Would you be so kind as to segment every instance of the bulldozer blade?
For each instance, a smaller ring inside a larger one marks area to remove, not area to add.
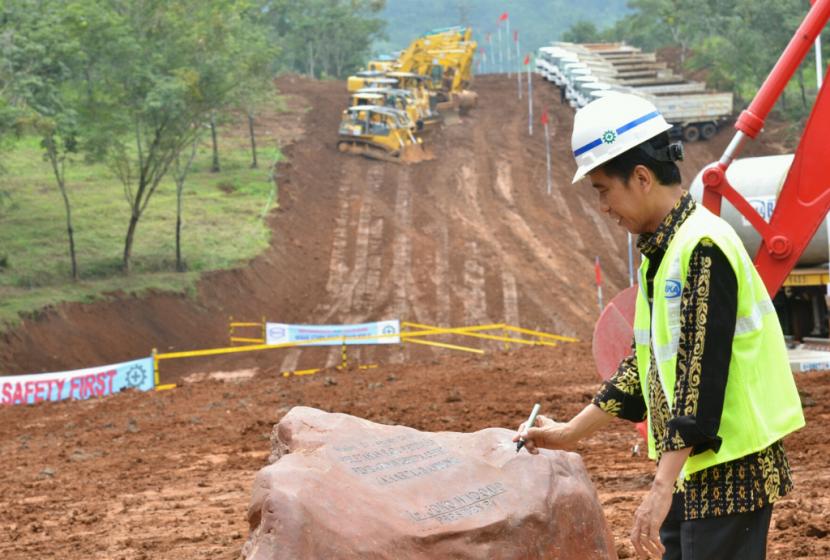
[[[410,144],[402,148],[400,153],[399,160],[402,162],[410,164],[434,159],[434,155],[431,150],[425,147],[421,144]]]

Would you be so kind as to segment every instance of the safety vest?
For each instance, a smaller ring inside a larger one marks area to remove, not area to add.
[[[699,205],[679,228],[667,249],[653,280],[653,302],[651,310],[647,298],[646,276],[650,261],[644,256],[639,272],[639,287],[634,322],[636,354],[641,387],[648,410],[649,423],[653,421],[648,389],[650,356],[653,350],[660,384],[671,411],[673,405],[677,358],[681,324],[680,310],[682,293],[692,253],[702,238],[708,238],[722,251],[731,265],[737,280],[738,298],[737,319],[720,426],[718,432],[723,441],[718,452],[710,450],[688,457],[683,472],[686,476],[717,464],[725,463],[762,450],[805,424],[800,400],[790,367],[781,327],[767,291],[738,236],[727,223]],[[649,458],[656,459],[655,440],[650,429],[648,435]]]

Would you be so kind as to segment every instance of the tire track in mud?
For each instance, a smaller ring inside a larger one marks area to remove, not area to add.
[[[534,261],[545,266],[547,273],[556,280],[554,285],[566,288],[574,284],[574,281],[570,274],[573,264],[565,257],[566,251],[553,248],[545,247],[524,217],[513,208],[507,208],[504,213],[505,224],[516,238],[529,250],[534,257]],[[512,165],[506,162],[500,161],[498,167],[500,171],[499,175],[503,176],[502,181],[509,185],[513,185],[512,172]],[[571,297],[562,297],[562,305],[572,313],[578,316],[586,311],[583,307],[575,303]],[[563,250],[566,245],[562,245]]]
[[[373,197],[383,180],[383,166],[378,165],[365,168],[357,158],[346,158],[341,170],[341,176],[337,198],[337,213],[332,239],[325,296],[312,313],[312,318],[315,322],[326,323],[334,321],[355,321],[360,319],[361,309],[353,309],[355,300],[361,301],[360,293],[355,298],[357,290],[363,287],[368,263],[372,215]],[[281,371],[297,370],[303,350],[299,348],[292,348],[286,354],[281,365]],[[331,347],[328,353],[326,367],[332,367],[341,361],[340,347]],[[349,250],[350,240],[354,246],[353,266],[349,264]],[[360,210],[355,224],[353,209],[359,203]],[[364,171],[367,179],[363,187],[363,182],[355,179],[361,176]],[[349,234],[356,229],[354,240]]]
[[[504,268],[502,271],[502,289],[504,301],[504,321],[509,325],[520,326],[519,299],[515,276]]]
[[[464,311],[464,326],[490,323],[487,317],[487,309],[486,288],[484,274],[484,267],[480,264],[479,245],[478,240],[468,240],[465,244],[465,250],[463,272],[464,297],[462,302]],[[461,186],[460,190],[463,194],[477,221],[484,227],[484,219],[479,202],[478,183],[478,173],[469,165],[465,164],[461,168],[459,179]],[[494,237],[488,240],[491,245],[497,245],[498,241]]]
[[[356,161],[350,160],[343,165],[338,193],[338,212],[335,223],[326,290],[326,295],[322,308],[327,316],[332,312],[332,308],[337,304],[337,298],[349,269],[347,259],[349,221],[351,212],[350,199],[351,188],[355,177],[359,176],[359,167]]]
[[[385,167],[379,164],[371,166],[367,175],[367,186],[362,197],[356,232],[354,265],[342,289],[342,293],[339,298],[343,311],[341,318],[345,323],[359,322],[365,320],[371,310],[370,305],[366,304],[367,296],[371,296],[368,286],[368,267],[370,255],[375,256],[378,251],[378,240],[372,238],[373,226],[373,205],[383,182]],[[375,233],[382,235],[382,221],[380,231]],[[371,252],[376,251],[375,255]]]
[[[485,278],[485,268],[481,262],[478,241],[466,241],[466,256],[464,264],[464,294],[465,326],[471,326],[491,323],[487,315],[487,304]]]
[[[413,285],[411,269],[412,265],[412,242],[411,238],[412,218],[412,180],[408,169],[402,167],[398,173],[397,189],[394,212],[395,220],[395,232],[393,242],[392,267],[390,275],[390,282],[392,289],[391,313],[393,317],[406,320],[410,311],[417,322],[418,318],[416,310],[410,306],[410,299]],[[401,363],[407,360],[409,355],[408,347],[402,344],[392,351],[392,360],[396,363]]]
[[[382,184],[386,166],[376,162],[366,162],[365,182],[359,180],[359,175],[352,176],[352,181],[360,185],[359,191],[350,197],[349,204],[351,221],[347,231],[354,231],[354,256],[352,265],[342,279],[333,298],[331,310],[322,320],[326,323],[357,323],[365,321],[372,309],[363,305],[366,295],[366,281],[370,251],[373,216],[373,206]],[[333,346],[329,350],[325,367],[333,367],[342,361],[342,351],[340,346]],[[360,347],[351,347],[348,352],[350,358],[359,362],[360,358]],[[359,205],[355,224],[354,208]]]
[[[450,274],[450,261],[449,228],[447,222],[443,222],[439,225],[438,234],[438,247],[436,253],[435,271],[436,299],[436,326],[450,327],[451,315]]]

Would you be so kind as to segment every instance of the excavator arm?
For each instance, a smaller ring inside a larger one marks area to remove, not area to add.
[[[722,198],[726,198],[753,226],[761,235],[762,243],[755,258],[755,265],[771,296],[776,294],[830,210],[830,175],[827,171],[830,160],[830,95],[826,81],[819,92],[769,223],[730,185],[726,177],[726,170],[740,152],[745,142],[759,134],[770,111],[830,17],[830,0],[814,0],[809,12],[750,105],[740,116],[735,125],[737,132],[718,163],[706,170],[703,176],[704,190],[703,203],[711,211],[720,215]]]
[[[770,111],[830,17],[830,0],[813,0],[812,7],[749,107],[741,114],[735,125],[737,132],[718,163],[706,169],[703,175],[704,190],[703,203],[711,211],[720,215],[722,199],[726,198],[753,226],[761,235],[762,243],[755,258],[755,265],[771,296],[776,294],[830,210],[830,174],[827,169],[830,158],[830,88],[826,80],[820,90],[769,222],[765,221],[743,196],[736,191],[726,178],[726,171],[747,140],[753,139],[759,134]],[[605,380],[612,375],[620,361],[629,353],[633,332],[634,307],[637,287],[632,286],[619,293],[603,311],[595,326],[593,341],[593,352],[598,372]]]

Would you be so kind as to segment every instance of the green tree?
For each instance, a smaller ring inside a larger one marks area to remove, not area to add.
[[[288,0],[272,0],[265,3],[264,11],[275,40],[282,50],[280,69],[302,72],[313,78],[324,76],[343,78],[362,66],[369,56],[373,42],[383,37],[384,21],[376,15],[384,8],[385,0],[307,0],[303,2]]]
[[[601,35],[594,23],[586,20],[580,20],[575,23],[567,30],[562,35],[562,40],[567,42],[582,43],[597,42],[601,40]]]
[[[45,159],[50,163],[63,203],[66,219],[72,279],[78,279],[78,271],[71,206],[66,179],[66,165],[72,154],[77,153],[80,130],[75,104],[76,93],[73,87],[73,71],[80,58],[77,44],[67,32],[64,13],[58,4],[31,0],[9,0],[3,7],[0,17],[3,25],[2,50],[0,54],[0,83],[5,101],[0,104],[0,129],[25,127],[40,137]]]
[[[260,8],[256,4],[242,0],[145,0],[110,2],[81,2],[88,31],[84,37],[89,61],[85,115],[97,115],[94,139],[85,146],[88,153],[107,162],[122,184],[124,196],[131,210],[125,239],[122,263],[125,272],[129,272],[133,245],[138,224],[161,181],[182,150],[192,143],[211,114],[227,106],[245,77],[251,72],[260,70],[262,55],[249,49],[252,21],[246,15]],[[110,35],[104,46],[99,43],[99,33]]]

